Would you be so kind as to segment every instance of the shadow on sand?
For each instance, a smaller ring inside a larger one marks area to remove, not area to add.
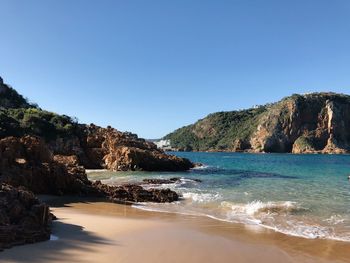
[[[88,251],[93,252],[92,245],[107,245],[120,246],[114,241],[101,238],[90,232],[84,230],[81,226],[65,223],[61,221],[55,221],[53,224],[53,229],[52,234],[59,239],[52,241],[46,241],[34,244],[19,246],[4,251],[0,253],[0,262],[35,262],[37,263],[55,261],[59,261],[64,258],[70,258],[70,262],[82,262],[79,258],[75,258],[70,254],[70,250]],[[58,237],[56,233],[59,233]]]

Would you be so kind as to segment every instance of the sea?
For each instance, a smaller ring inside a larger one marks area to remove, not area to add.
[[[100,180],[111,185],[129,182],[138,182],[146,178],[167,178],[180,177],[179,182],[161,185],[143,185],[147,188],[169,188],[179,193],[181,197],[178,202],[164,204],[148,203],[137,203],[133,207],[145,210],[208,217],[218,220],[249,225],[256,225],[289,235],[313,239],[317,238],[338,240],[350,242],[350,169],[350,155],[327,155],[313,154],[305,155],[283,154],[261,154],[239,153],[169,152],[173,154],[204,165],[185,172],[127,172],[93,171],[88,173],[89,178],[93,180]]]

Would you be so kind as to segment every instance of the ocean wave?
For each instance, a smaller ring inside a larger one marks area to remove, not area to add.
[[[259,213],[271,214],[274,213],[287,213],[296,211],[300,209],[296,202],[289,201],[275,202],[269,201],[271,202],[263,202],[259,200],[255,200],[257,201],[250,202],[246,204],[237,204],[225,201],[221,203],[222,208],[223,207],[228,207],[232,209],[232,212],[237,214],[242,213],[253,216]]]
[[[304,222],[300,221],[288,221],[286,226],[272,226],[264,224],[261,224],[263,227],[274,230],[274,231],[288,235],[305,238],[310,239],[326,239],[346,242],[350,242],[350,233],[341,233],[343,234],[336,233],[332,227],[323,226],[316,224],[308,224]]]
[[[140,185],[146,189],[155,188],[170,188],[174,190],[183,187],[185,188],[189,186],[194,186],[201,182],[200,181],[194,178],[194,179],[182,177],[177,180],[171,182],[171,181],[164,183],[152,183],[154,184],[146,183]]]
[[[279,213],[284,215],[301,209],[297,203],[289,201],[281,202],[268,202],[264,203],[260,201],[255,201],[247,204],[234,205],[228,202],[221,202],[220,208],[221,207],[225,209],[229,208],[232,209],[231,213],[222,214],[214,213],[208,209],[202,210],[192,210],[189,206],[185,207],[182,202],[178,202],[171,204],[159,204],[141,203],[132,206],[136,208],[147,211],[181,214],[191,216],[204,216],[215,220],[233,223],[239,223],[247,225],[255,225],[287,235],[310,239],[327,239],[348,242],[350,242],[350,233],[336,233],[332,227],[322,226],[316,223],[307,223],[303,221],[290,219],[288,221],[288,217],[283,216],[283,220],[278,220],[276,216],[269,222],[259,219],[259,215],[266,214],[273,215]],[[215,194],[209,194],[187,193],[186,197],[197,203],[202,203],[206,200],[214,201],[217,198]]]
[[[192,170],[204,170],[210,168],[210,166],[208,165],[202,164],[204,165],[197,166],[190,169]]]
[[[212,194],[214,193],[199,193],[191,192],[187,192],[182,194],[183,198],[191,200],[193,202],[202,203],[206,203],[215,201],[221,198],[221,195],[218,193]]]
[[[324,220],[322,220],[330,224],[335,225],[339,224],[344,223],[345,219],[340,215],[333,215],[328,218]]]

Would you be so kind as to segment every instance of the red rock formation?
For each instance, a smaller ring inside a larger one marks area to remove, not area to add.
[[[152,189],[146,190],[137,184],[125,186],[115,187],[104,185],[100,183],[96,183],[92,184],[87,178],[84,168],[77,165],[78,161],[77,156],[71,156],[53,155],[43,141],[39,138],[35,137],[26,136],[21,138],[10,137],[0,140],[0,182],[10,184],[17,187],[22,186],[26,187],[35,193],[42,194],[81,194],[89,196],[97,196],[106,197],[114,201],[119,200],[119,201],[166,202],[171,202],[177,200],[177,195],[174,191],[168,190],[156,190]],[[133,160],[129,165],[136,163]],[[128,163],[125,159],[122,163]]]
[[[24,186],[36,193],[43,194],[51,194],[86,193],[90,191],[90,183],[86,176],[84,168],[72,164],[66,163],[65,164],[58,162],[59,158],[54,158],[52,153],[40,138],[30,136],[26,136],[21,138],[9,137],[0,140],[0,182],[4,182],[16,186]]]
[[[65,138],[59,138],[49,142],[50,149],[57,155],[64,156],[76,156],[80,164],[87,169],[100,169],[104,168],[116,171],[139,170],[150,171],[182,171],[190,169],[194,166],[189,160],[166,154],[153,143],[137,137],[137,135],[131,133],[121,132],[112,128],[102,128],[92,124],[88,125],[80,125],[80,130],[78,134]]]
[[[138,170],[151,171],[180,171],[187,170],[193,167],[193,165],[189,160],[166,154],[162,150],[158,149],[154,143],[138,138],[137,135],[130,133],[124,133],[112,128],[102,128],[92,124],[92,125],[85,127],[80,138],[82,152],[84,152],[85,156],[79,158],[82,165],[86,168],[95,169],[104,168],[116,171]]]

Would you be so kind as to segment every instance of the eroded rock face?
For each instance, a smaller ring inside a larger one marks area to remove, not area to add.
[[[172,191],[154,190],[146,190],[137,184],[117,187],[104,185],[100,183],[93,183],[88,180],[84,167],[78,165],[78,160],[77,156],[53,155],[46,145],[40,138],[29,136],[21,138],[10,137],[0,140],[0,182],[9,184],[17,187],[23,186],[38,194],[52,194],[56,195],[69,194],[76,194],[90,196],[99,196],[114,199],[118,198],[122,200],[132,201],[169,202],[177,200],[176,193]],[[136,163],[130,161],[125,169],[130,167]],[[127,163],[127,160],[123,160],[123,164]],[[150,159],[144,159],[145,162]],[[122,196],[125,192],[125,198]]]
[[[23,188],[18,188],[5,184],[0,184],[0,250],[11,246],[48,240],[50,237],[50,232],[51,216],[49,212],[49,208],[46,204],[42,203],[35,197],[33,193],[28,191]]]
[[[64,160],[59,156],[55,158],[43,140],[37,137],[30,136],[26,136],[21,138],[9,137],[0,140],[0,182],[8,183],[14,186],[23,186],[38,194],[70,194],[68,193],[78,194],[88,193],[91,189],[91,182],[86,178],[85,169],[74,164],[75,156],[69,163],[66,156]]]
[[[63,155],[77,156],[79,163],[88,169],[99,169],[103,168],[116,171],[140,170],[149,171],[182,171],[190,169],[194,166],[189,160],[166,154],[162,150],[158,149],[154,143],[138,138],[137,135],[130,133],[124,133],[112,128],[102,128],[92,124],[88,126],[81,126],[81,132],[78,145],[76,138],[66,139],[64,144],[59,138],[55,143],[50,143],[54,152]],[[68,140],[72,140],[71,144]]]
[[[257,130],[253,135],[250,142],[254,152],[281,152],[304,153],[345,153],[349,152],[350,132],[350,101],[349,96],[343,96],[331,93],[316,93],[307,95],[291,97],[274,105],[261,117]]]
[[[242,152],[250,148],[251,147],[249,142],[245,141],[246,140],[236,139],[233,144],[232,151],[237,152]]]

